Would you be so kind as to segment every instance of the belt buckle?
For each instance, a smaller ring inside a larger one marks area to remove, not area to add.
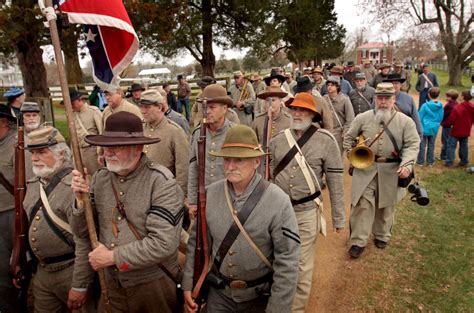
[[[230,282],[229,286],[233,289],[245,289],[247,288],[247,284],[246,281],[240,280],[234,280]]]

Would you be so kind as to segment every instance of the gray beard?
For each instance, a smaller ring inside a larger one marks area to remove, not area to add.
[[[291,123],[291,129],[296,130],[305,130],[309,128],[311,126],[312,122],[311,119],[310,121],[301,123],[295,123],[293,120]]]
[[[25,124],[25,129],[27,133],[28,133],[39,128],[40,124],[40,122],[36,123],[29,123]]]
[[[33,173],[38,177],[43,178],[47,178],[57,171],[62,164],[62,162],[58,161],[57,161],[53,167],[49,167],[45,165],[45,166],[41,168],[37,167],[34,164],[32,167]]]
[[[378,124],[382,124],[382,122],[386,125],[391,117],[391,110],[385,109],[376,109],[375,118],[375,119]]]

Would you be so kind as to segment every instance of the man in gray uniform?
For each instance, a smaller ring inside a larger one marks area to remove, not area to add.
[[[255,134],[248,126],[236,125],[229,130],[220,151],[208,152],[213,156],[223,158],[226,178],[208,186],[207,190],[206,219],[208,228],[212,267],[209,275],[219,278],[220,283],[211,284],[206,307],[207,313],[222,312],[290,312],[297,281],[299,249],[300,240],[295,215],[288,197],[279,187],[264,180],[256,171],[264,154],[260,147]],[[187,312],[197,312],[197,306],[191,298],[191,291],[193,287],[194,257],[196,237],[195,231],[191,234],[187,251],[187,258],[183,282],[185,293],[185,308]],[[226,234],[231,233],[230,229],[237,227],[237,222],[246,226],[231,239]]]
[[[217,84],[213,84],[206,87],[202,94],[202,98],[207,98],[207,114],[206,151],[214,152],[221,148],[228,130],[235,124],[226,119],[226,115],[227,109],[233,105],[232,99],[227,94],[225,88]],[[197,206],[198,172],[197,139],[198,141],[201,125],[195,129],[191,138],[190,153],[189,155],[190,159],[188,179],[188,201],[191,218],[194,218]],[[205,186],[224,178],[223,160],[207,154],[205,162]]]
[[[356,88],[351,91],[349,95],[350,100],[352,104],[355,116],[362,113],[374,107],[373,103],[373,99],[375,91],[374,87],[368,86],[365,74],[363,73],[355,73],[355,82]]]
[[[65,312],[69,309],[79,309],[85,304],[87,292],[93,281],[93,272],[88,262],[89,243],[87,238],[76,232],[79,228],[74,227],[72,215],[75,196],[70,187],[72,177],[71,154],[63,136],[53,127],[48,126],[28,133],[28,148],[32,154],[31,158],[35,177],[27,182],[27,190],[23,204],[29,220],[28,240],[32,252],[38,261],[37,271],[34,277],[32,289],[34,297],[35,312]],[[86,232],[87,228],[83,228],[82,233]]]
[[[234,83],[232,83],[228,90],[232,99],[241,124],[249,126],[251,125],[253,118],[254,107],[256,99],[255,93],[252,85],[248,79],[246,79],[241,71],[236,71],[238,72],[234,72]]]
[[[289,107],[293,122],[290,128],[276,135],[270,143],[271,159],[271,171],[274,182],[289,195],[297,218],[301,239],[301,248],[297,291],[292,307],[292,313],[304,313],[311,290],[317,234],[321,232],[326,235],[326,225],[323,212],[321,190],[324,174],[329,190],[332,209],[332,220],[334,229],[338,232],[344,227],[345,219],[343,188],[343,165],[337,143],[333,135],[329,131],[319,128],[313,121],[318,112],[315,101],[312,95],[308,93],[298,93]],[[300,146],[301,153],[295,147],[295,143]],[[291,151],[295,152],[292,156]],[[302,143],[303,139],[306,143]]]
[[[392,83],[378,83],[375,96],[376,109],[364,112],[356,117],[344,139],[344,150],[350,150],[356,145],[358,136],[375,140],[379,133],[384,132],[370,148],[376,157],[376,161],[369,167],[365,169],[354,168],[352,180],[352,201],[350,221],[350,248],[349,253],[352,258],[358,258],[364,250],[371,232],[374,236],[376,248],[384,249],[391,236],[391,229],[393,225],[395,210],[394,206],[401,200],[406,193],[406,189],[398,187],[398,178],[408,178],[413,170],[413,166],[418,154],[420,139],[416,131],[415,125],[411,119],[394,109],[395,103],[395,93]]]
[[[15,128],[16,126],[16,118],[12,115],[11,110],[8,106],[0,104],[0,153],[2,157],[0,159],[0,173],[6,181],[0,181],[0,229],[2,230],[0,240],[0,295],[0,311],[5,312],[14,312],[16,304],[15,291],[10,273],[9,263],[12,250],[14,217],[15,217],[14,207],[15,205],[13,191],[10,187],[14,185],[15,146],[17,133]]]
[[[71,186],[75,192],[89,192],[97,218],[100,245],[89,253],[89,262],[94,270],[104,269],[112,310],[120,312],[178,312],[175,281],[178,270],[177,255],[183,216],[185,212],[183,205],[183,194],[170,171],[162,165],[151,165],[147,157],[142,153],[144,145],[159,142],[158,138],[145,138],[141,119],[129,112],[118,112],[108,117],[103,135],[89,135],[84,139],[90,144],[103,146],[105,159],[107,168],[99,169],[92,178],[91,183],[83,179],[78,171],[73,172],[74,178]],[[84,211],[76,208],[74,214],[78,222],[85,223]]]

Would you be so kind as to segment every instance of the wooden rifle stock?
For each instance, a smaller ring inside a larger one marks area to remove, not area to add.
[[[28,222],[26,213],[23,206],[23,201],[25,197],[26,191],[25,158],[24,143],[24,131],[23,118],[20,114],[18,118],[18,140],[15,149],[15,168],[14,189],[15,211],[14,237],[12,255],[10,265],[10,271],[20,288],[18,296],[21,312],[26,312],[27,302],[27,294],[29,283],[31,279],[31,268],[28,268],[27,260],[28,238]]]
[[[264,147],[266,155],[265,156],[265,175],[264,175],[266,180],[270,180],[271,176],[270,169],[270,149],[269,147],[272,136],[273,113],[272,110],[272,98],[270,97],[266,99],[269,101],[268,115],[267,130],[267,131],[265,135],[266,137],[266,146]]]
[[[200,291],[206,277],[209,266],[209,252],[207,231],[206,212],[205,174],[206,146],[207,120],[207,98],[203,98],[203,119],[201,125],[199,138],[197,142],[198,150],[198,209],[196,223],[196,239],[194,267],[193,283],[194,287],[192,292],[192,296],[200,306],[202,304],[202,300],[200,297]]]
[[[73,117],[73,113],[64,64],[59,37],[58,29],[56,19],[48,19],[49,27],[57,65],[64,104],[68,126],[75,168],[77,170],[85,177],[84,168],[74,121]],[[84,208],[85,217],[87,225],[90,242],[93,249],[99,246],[99,244],[91,202],[88,194],[80,193],[76,198],[76,207],[80,209]],[[103,269],[98,271],[98,275],[102,294],[102,300],[104,304],[105,311],[108,313],[112,312],[107,289],[104,270]],[[46,7],[52,7],[52,0],[45,0]],[[45,7],[43,0],[39,0],[38,3],[41,9]]]

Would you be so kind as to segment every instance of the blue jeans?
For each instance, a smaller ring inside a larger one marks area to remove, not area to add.
[[[189,121],[190,113],[189,101],[189,97],[185,97],[187,98],[178,98],[178,112],[181,113],[183,112],[183,107],[185,111],[185,116],[187,121]]]
[[[426,101],[427,103],[428,97],[428,90],[430,89],[423,89],[419,94],[419,103],[418,110],[420,110],[422,106]]]
[[[455,157],[455,152],[457,144],[458,140],[459,142],[459,150],[458,155],[460,159],[460,164],[463,165],[467,165],[469,161],[468,152],[468,137],[454,137],[450,136],[448,140],[448,145],[447,154],[446,165],[453,165]]]
[[[441,152],[440,157],[441,160],[446,160],[447,158],[447,153],[448,141],[451,130],[451,128],[447,128],[443,127],[442,130],[441,140],[442,144]]]
[[[423,165],[425,162],[425,153],[426,147],[427,145],[426,157],[428,165],[432,165],[434,161],[434,149],[436,136],[427,136],[423,135],[420,145],[420,148],[417,160],[417,163]]]

